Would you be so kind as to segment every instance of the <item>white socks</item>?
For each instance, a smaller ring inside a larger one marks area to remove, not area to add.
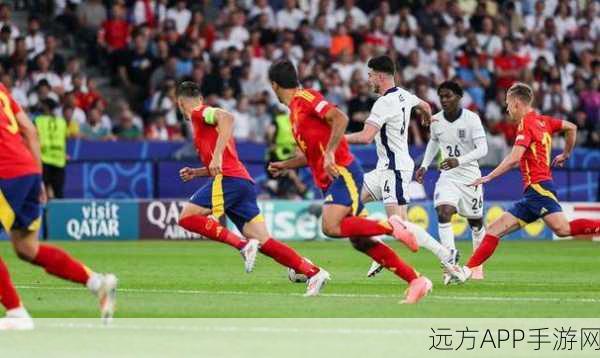
[[[478,231],[474,228],[473,227],[471,231],[472,235],[473,251],[474,251],[478,248],[486,234],[485,227],[482,226]]]
[[[454,235],[451,222],[447,223],[442,223],[438,224],[438,231],[440,239],[442,245],[448,249],[456,249],[455,244]]]
[[[450,252],[447,248],[443,246],[436,240],[424,229],[420,226],[416,224],[412,223],[408,221],[403,221],[404,224],[410,232],[414,234],[417,240],[419,247],[423,247],[431,252],[441,260],[439,261],[444,261],[448,260],[450,256]]]
[[[31,317],[25,307],[22,306],[17,308],[9,310],[6,311],[6,317],[11,318],[29,318]]]
[[[102,274],[97,273],[93,272],[90,276],[86,284],[87,288],[93,293],[96,294],[99,290],[102,284],[103,278],[104,278]]]

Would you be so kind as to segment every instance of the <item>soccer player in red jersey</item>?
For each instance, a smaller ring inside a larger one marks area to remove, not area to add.
[[[286,60],[273,64],[269,70],[269,77],[273,89],[280,101],[289,107],[293,133],[301,153],[289,160],[269,163],[269,170],[275,176],[283,171],[308,165],[312,172],[315,183],[324,192],[325,200],[323,211],[323,231],[327,236],[340,238],[349,237],[354,248],[365,254],[410,284],[405,300],[406,303],[415,303],[427,294],[431,288],[431,282],[425,277],[418,275],[414,269],[400,259],[389,246],[372,237],[380,235],[392,235],[397,239],[402,241],[414,251],[418,249],[413,237],[404,227],[400,218],[391,217],[388,222],[378,222],[359,216],[363,208],[359,193],[363,185],[363,171],[350,151],[344,134],[348,121],[347,116],[333,105],[326,101],[320,93],[314,90],[300,88],[296,70],[291,62]]]
[[[44,268],[46,272],[55,276],[84,285],[99,298],[102,317],[106,322],[112,318],[116,299],[117,278],[112,274],[100,274],[92,271],[60,248],[46,244],[41,244],[38,239],[41,222],[42,206],[46,199],[41,177],[40,145],[34,125],[12,97],[8,89],[0,84],[0,171],[0,221],[4,230],[8,233],[14,249],[21,259]],[[33,322],[29,314],[16,296],[6,269],[4,265],[0,265],[0,299],[7,309],[6,318],[0,320],[0,329],[33,329]]]
[[[466,279],[470,276],[470,269],[480,265],[490,257],[499,243],[500,238],[541,217],[549,228],[560,237],[594,234],[600,233],[600,220],[582,219],[568,221],[560,206],[554,189],[550,167],[551,165],[561,167],[568,159],[574,147],[577,127],[572,123],[536,113],[531,105],[534,97],[533,91],[527,84],[515,83],[508,89],[506,101],[510,117],[519,123],[517,136],[512,152],[489,174],[476,180],[470,185],[475,186],[486,183],[505,173],[519,162],[524,184],[524,198],[517,202],[505,213],[487,227],[487,234],[464,268]],[[551,145],[552,135],[559,132],[566,132],[566,143],[563,153],[558,155],[551,161]]]
[[[227,111],[204,104],[198,83],[185,81],[177,87],[177,97],[178,107],[186,119],[192,121],[196,149],[204,167],[200,168],[183,168],[180,172],[181,179],[186,182],[200,176],[211,176],[210,182],[195,192],[183,209],[178,224],[188,230],[202,235],[212,240],[227,244],[239,250],[245,261],[246,272],[251,272],[254,267],[257,252],[260,245],[260,251],[284,266],[292,269],[308,277],[308,287],[305,296],[317,296],[330,274],[302,257],[289,246],[271,237],[258,207],[254,182],[238,157],[232,133],[234,122],[234,116]],[[220,224],[218,220],[225,213],[248,240],[239,237]]]

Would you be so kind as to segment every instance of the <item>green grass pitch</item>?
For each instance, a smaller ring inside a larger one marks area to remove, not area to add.
[[[120,278],[120,287],[117,317],[597,317],[600,300],[600,252],[597,242],[503,242],[486,267],[486,280],[470,281],[466,285],[444,287],[441,282],[441,270],[435,258],[423,249],[416,255],[396,243],[391,244],[401,256],[434,282],[434,291],[417,306],[400,304],[406,284],[387,271],[374,278],[365,278],[370,262],[369,258],[353,250],[348,243],[341,241],[293,242],[292,246],[331,273],[332,279],[319,298],[302,298],[306,285],[288,282],[286,270],[261,254],[254,272],[245,275],[240,254],[225,245],[209,242],[175,242],[153,241],[121,242],[56,242],[94,270],[115,272]],[[7,261],[14,281],[26,305],[34,317],[94,317],[98,316],[96,300],[86,289],[47,275],[40,268],[18,261],[6,241],[0,245],[0,255]],[[459,246],[465,258],[471,254],[470,242],[461,242]]]

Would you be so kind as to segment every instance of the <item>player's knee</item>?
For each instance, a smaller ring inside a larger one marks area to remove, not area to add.
[[[18,245],[14,247],[14,250],[18,258],[24,261],[29,262],[33,261],[35,258],[37,254],[37,250],[33,247],[28,245]]]
[[[438,217],[438,221],[441,223],[447,223],[451,221],[451,218],[453,214],[454,213],[452,208],[444,207],[438,207],[437,210]]]
[[[552,229],[557,236],[562,237],[566,237],[571,235],[569,225],[562,225],[560,226]]]
[[[469,219],[468,221],[471,228],[475,229],[479,231],[483,226],[483,220],[481,219]]]
[[[349,239],[354,249],[361,252],[365,252],[367,251],[374,246],[375,242],[370,238],[362,237],[354,237],[356,238],[351,238]]]
[[[339,237],[341,233],[340,232],[339,224],[330,222],[330,221],[323,220],[323,233],[328,236],[333,237]]]

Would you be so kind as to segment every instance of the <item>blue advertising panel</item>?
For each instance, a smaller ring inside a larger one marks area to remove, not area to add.
[[[47,217],[48,239],[53,240],[105,240],[109,241],[120,240],[135,240],[139,238],[139,228],[138,201],[112,200],[56,200],[48,203],[47,208]]]

